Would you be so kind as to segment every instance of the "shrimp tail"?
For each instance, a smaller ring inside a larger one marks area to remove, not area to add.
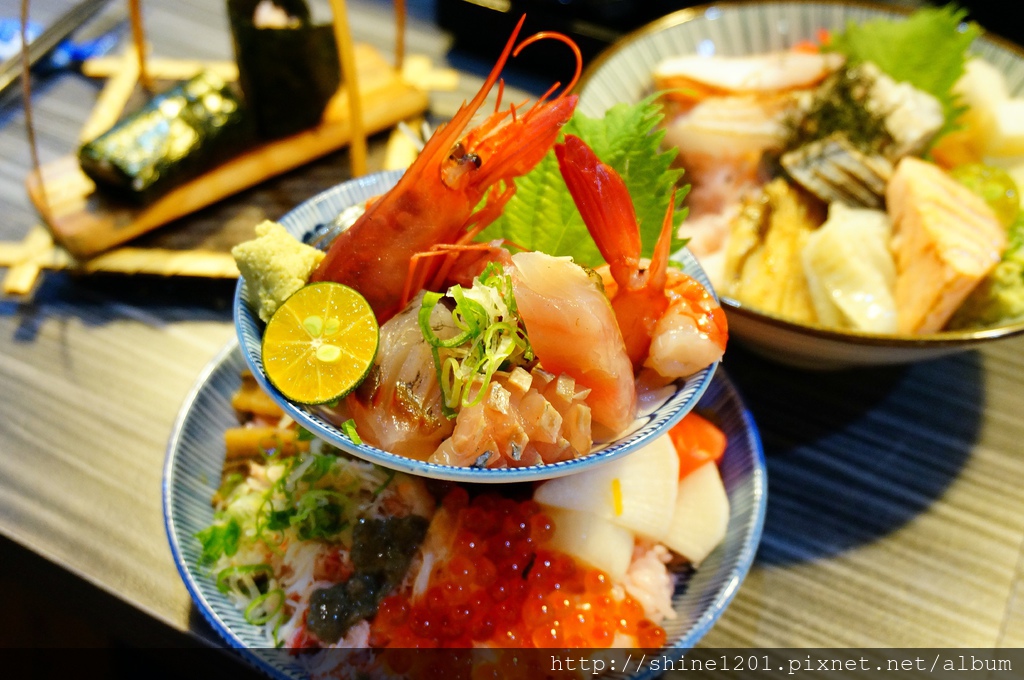
[[[672,189],[661,231],[652,254],[651,261],[648,271],[648,287],[653,289],[664,290],[666,285],[668,261],[671,251],[673,228],[673,221],[676,193],[676,188]]]
[[[554,147],[562,175],[587,228],[608,265],[612,277],[619,288],[611,302],[632,364],[637,370],[647,356],[656,324],[668,306],[665,290],[667,279],[667,267],[672,240],[675,191],[672,192],[650,265],[642,267],[640,230],[632,200],[624,181],[614,169],[602,163],[588,146],[577,137],[566,135],[565,142]]]
[[[638,271],[641,247],[639,226],[631,198],[624,181],[614,170],[599,160],[591,148],[578,137],[567,133],[564,143],[555,145],[555,152],[563,179],[598,249],[608,264],[614,279],[627,288],[635,287],[633,279]]]

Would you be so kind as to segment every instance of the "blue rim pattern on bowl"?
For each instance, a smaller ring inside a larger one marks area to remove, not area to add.
[[[261,356],[262,322],[252,312],[247,300],[247,290],[245,280],[240,278],[234,298],[235,326],[246,362],[261,386],[299,424],[335,446],[356,456],[390,468],[414,474],[447,480],[489,483],[528,481],[561,476],[622,457],[663,433],[682,418],[697,402],[709,385],[717,367],[717,362],[687,378],[673,396],[652,414],[640,418],[629,435],[591,455],[546,465],[495,469],[447,466],[422,461],[391,453],[369,445],[356,445],[339,428],[311,410],[289,402],[269,383],[263,368]],[[365,176],[336,186],[299,205],[279,221],[294,237],[301,239],[321,225],[328,224],[344,209],[362,202],[391,188],[401,176],[402,171],[390,171]],[[711,285],[694,257],[684,250],[672,257],[682,264],[685,272],[711,290]]]
[[[280,650],[271,649],[255,627],[245,622],[242,613],[215,586],[214,579],[198,567],[201,547],[194,535],[213,521],[212,497],[219,486],[224,459],[223,430],[237,423],[230,399],[240,382],[239,374],[246,366],[237,344],[232,342],[208,364],[191,390],[178,415],[168,445],[163,474],[162,497],[165,527],[176,567],[201,614],[229,645],[242,651],[246,660],[277,679],[300,680],[308,676],[299,661]],[[756,424],[723,370],[717,374],[701,400],[698,410],[710,414],[728,436],[728,446],[720,468],[730,502],[730,517],[726,538],[691,576],[680,580],[672,600],[678,618],[662,623],[671,642],[664,653],[680,653],[694,646],[713,626],[733,598],[753,562],[763,528],[767,497],[767,481],[764,454]],[[654,674],[647,672],[628,677],[647,678]]]
[[[213,522],[212,497],[219,487],[224,461],[223,432],[237,421],[230,399],[240,383],[240,371],[246,366],[233,340],[206,366],[187,396],[174,424],[166,453],[162,481],[162,496],[164,523],[175,565],[191,597],[205,619],[231,647],[244,651],[245,660],[279,680],[302,680],[307,676],[301,667],[282,664],[280,655],[271,650],[235,606],[216,587],[212,577],[201,573],[199,566],[201,547],[195,534]]]

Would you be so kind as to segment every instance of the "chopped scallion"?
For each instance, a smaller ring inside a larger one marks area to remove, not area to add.
[[[363,442],[357,431],[354,419],[350,419],[341,424],[341,429],[348,438],[356,445],[362,445]]]
[[[437,293],[426,293],[421,304],[418,319],[423,336],[432,349],[438,380],[443,396],[443,411],[448,418],[454,417],[458,408],[480,403],[485,397],[494,374],[500,370],[507,370],[516,365],[526,365],[534,359],[532,349],[517,313],[511,278],[498,263],[490,263],[474,281],[472,287],[452,286],[446,294],[456,303],[452,313],[453,322],[460,332],[450,339],[439,338],[430,325],[431,315],[444,296]]]
[[[257,564],[255,565],[241,565],[228,567],[217,573],[216,580],[216,586],[219,591],[223,593],[227,593],[233,590],[237,590],[237,584],[240,579],[245,578],[250,578],[254,580],[259,576],[264,576],[268,578],[273,576],[273,571],[270,565],[266,564]]]
[[[387,470],[387,477],[382,484],[373,491],[373,497],[375,498],[388,487],[396,476],[396,471],[391,469]]]
[[[244,612],[245,621],[253,625],[263,625],[270,621],[283,607],[286,598],[284,590],[278,588],[269,591],[253,599],[246,608]]]

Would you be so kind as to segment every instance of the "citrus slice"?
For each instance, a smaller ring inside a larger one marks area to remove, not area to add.
[[[331,282],[320,282],[304,286],[288,298],[274,314],[266,326],[262,343],[262,354],[264,369],[270,382],[289,400],[304,404],[320,404],[334,401],[345,396],[364,379],[373,364],[379,341],[379,328],[373,311],[363,296],[348,286]]]

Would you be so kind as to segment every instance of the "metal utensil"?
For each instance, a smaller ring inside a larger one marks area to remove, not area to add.
[[[57,45],[99,12],[111,0],[83,0],[62,15],[28,45],[28,54],[30,66],[34,66],[57,46]],[[0,64],[0,98],[4,97],[10,89],[19,82],[23,70],[22,55],[20,51]]]

